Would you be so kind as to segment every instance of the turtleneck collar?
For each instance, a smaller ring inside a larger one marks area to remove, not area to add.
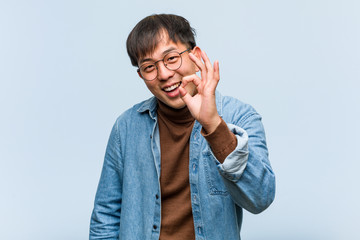
[[[164,117],[170,121],[176,124],[184,124],[192,122],[195,120],[191,114],[187,106],[186,106],[183,108],[179,109],[175,109],[169,106],[158,100],[157,99],[158,104],[158,108],[157,110],[159,115],[163,116]]]

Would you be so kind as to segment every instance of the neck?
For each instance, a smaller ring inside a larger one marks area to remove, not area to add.
[[[176,109],[169,106],[158,100],[158,113],[165,117],[169,120],[173,122],[178,124],[182,124],[192,122],[194,121],[194,119],[189,110],[187,106],[184,107],[180,109]]]

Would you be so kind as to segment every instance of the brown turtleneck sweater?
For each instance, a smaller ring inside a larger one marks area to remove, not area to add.
[[[192,212],[189,179],[189,142],[190,136],[194,122],[194,119],[187,107],[180,109],[172,109],[158,100],[158,120],[160,136],[161,156],[161,173],[160,177],[161,195],[161,221],[160,240],[173,239],[171,240],[195,239],[194,226]],[[213,133],[206,134],[202,131],[203,135],[209,143],[217,159],[221,162],[235,149],[237,143],[235,135],[228,129],[226,124],[223,120]]]

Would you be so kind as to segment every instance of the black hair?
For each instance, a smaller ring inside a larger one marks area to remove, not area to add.
[[[143,57],[147,54],[151,54],[155,49],[163,33],[167,33],[170,40],[172,40],[175,44],[179,41],[184,44],[189,48],[193,49],[196,45],[195,38],[195,29],[192,28],[189,23],[186,19],[180,16],[171,14],[155,14],[144,18],[135,26],[128,36],[126,44],[129,57],[133,66],[138,66],[138,60]]]

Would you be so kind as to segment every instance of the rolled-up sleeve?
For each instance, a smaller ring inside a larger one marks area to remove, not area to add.
[[[264,128],[261,122],[261,116],[255,112],[243,118],[235,124],[231,123],[227,123],[228,128],[236,137],[237,143],[235,149],[221,162],[217,159],[214,153],[211,154],[213,157],[220,175],[223,177],[223,181],[234,202],[241,207],[253,213],[259,213],[265,210],[271,204],[274,199],[275,193],[275,176],[270,165],[268,158],[268,152],[266,144]]]

